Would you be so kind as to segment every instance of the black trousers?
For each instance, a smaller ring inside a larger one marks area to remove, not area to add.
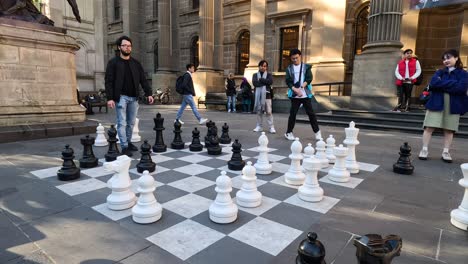
[[[294,128],[296,120],[296,116],[300,106],[302,104],[309,118],[310,124],[315,134],[319,131],[319,128],[315,114],[312,107],[311,99],[309,98],[292,98],[294,99],[290,99],[291,103],[290,113],[288,121],[288,125],[287,132],[288,133],[292,132]]]
[[[405,83],[401,84],[403,85],[397,87],[398,103],[397,108],[408,109],[410,104],[411,95],[413,87],[413,84]]]

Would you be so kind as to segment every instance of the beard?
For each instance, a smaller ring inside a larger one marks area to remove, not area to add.
[[[131,52],[130,50],[130,52],[126,52],[122,50],[120,50],[121,54],[124,56],[129,56]]]

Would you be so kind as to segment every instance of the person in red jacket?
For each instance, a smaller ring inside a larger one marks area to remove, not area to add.
[[[412,56],[414,52],[410,49],[406,49],[403,53],[403,58],[397,65],[395,72],[397,89],[398,99],[398,105],[392,111],[409,111],[410,100],[413,87],[413,85],[416,81],[417,77],[421,74],[421,68],[420,64],[418,60]]]

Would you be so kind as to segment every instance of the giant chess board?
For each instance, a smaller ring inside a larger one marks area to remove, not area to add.
[[[106,183],[113,174],[105,171],[103,165],[104,160],[100,160],[99,167],[81,170],[81,177],[77,180],[65,182],[57,180],[57,172],[61,167],[55,167],[30,172],[36,177],[48,182],[60,190],[137,235],[153,243],[181,260],[190,262],[191,257],[199,259],[208,258],[222,259],[229,256],[215,256],[224,252],[219,247],[229,248],[234,252],[249,252],[255,254],[256,259],[253,263],[265,263],[260,260],[266,256],[270,257],[279,255],[293,245],[296,251],[298,245],[297,240],[305,238],[303,233],[318,219],[332,208],[377,169],[378,165],[359,162],[361,172],[351,175],[351,181],[344,183],[333,182],[326,177],[328,169],[319,170],[319,182],[324,191],[324,199],[319,203],[306,202],[298,198],[297,191],[299,186],[288,185],[284,180],[283,176],[290,166],[290,159],[283,154],[288,151],[280,151],[270,144],[269,157],[274,171],[269,175],[257,175],[257,188],[263,195],[261,207],[253,208],[239,207],[238,219],[230,224],[217,224],[209,220],[208,208],[216,196],[216,179],[224,169],[232,180],[233,190],[230,195],[235,199],[235,194],[242,186],[241,171],[230,171],[226,165],[232,154],[230,146],[224,145],[221,156],[209,156],[205,150],[201,152],[190,152],[187,146],[184,150],[175,150],[168,148],[167,152],[152,155],[152,159],[157,165],[153,175],[156,181],[155,197],[163,207],[162,219],[154,223],[143,225],[132,222],[131,209],[115,211],[107,209],[106,198],[111,192]],[[138,194],[136,181],[141,175],[136,170],[137,160],[133,160],[130,169],[133,191]],[[258,155],[257,147],[243,150],[242,155],[244,160],[255,162]]]

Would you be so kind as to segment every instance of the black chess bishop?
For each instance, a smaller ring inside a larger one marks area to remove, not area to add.
[[[105,158],[106,162],[114,161],[120,154],[120,152],[117,143],[117,130],[116,130],[114,125],[111,125],[107,132],[108,134],[108,138],[109,146],[108,151],[105,155]]]
[[[223,144],[229,144],[231,143],[231,139],[229,135],[229,125],[228,127],[227,123],[223,123],[225,124],[222,127],[222,133],[220,139],[220,143]]]
[[[150,173],[155,171],[156,165],[152,160],[151,155],[151,146],[148,142],[148,140],[144,140],[144,143],[140,146],[141,152],[140,150],[141,156],[139,163],[136,165],[138,173],[143,173],[143,171],[148,170]]]
[[[238,139],[235,139],[234,143],[232,145],[232,151],[233,153],[231,158],[228,162],[228,166],[229,170],[239,171],[243,169],[245,165],[245,161],[243,161],[241,154],[242,150],[242,146],[239,142]]]
[[[174,134],[174,138],[172,143],[171,144],[171,148],[174,149],[183,149],[185,145],[181,137],[182,130],[181,129],[181,124],[177,119],[176,122],[174,124],[174,131],[173,129]]]
[[[203,150],[203,146],[200,141],[200,132],[197,128],[194,128],[193,132],[192,130],[192,142],[189,146],[190,151],[196,152],[201,151]]]

